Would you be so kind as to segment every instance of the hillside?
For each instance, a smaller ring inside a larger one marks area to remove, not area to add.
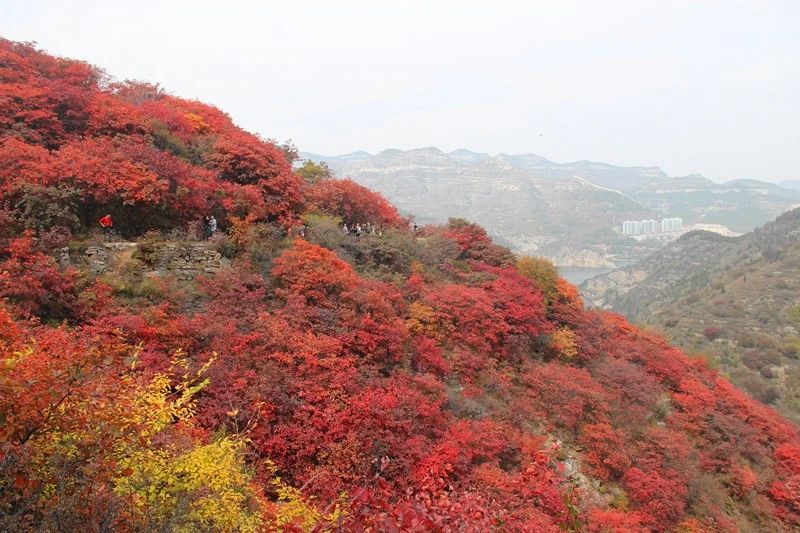
[[[52,57],[26,44],[0,41],[0,196],[3,219],[0,256],[0,531],[516,531],[661,532],[793,531],[800,527],[800,431],[774,410],[746,396],[713,369],[611,313],[585,309],[575,288],[559,278],[550,263],[514,255],[492,242],[481,227],[460,219],[414,230],[382,196],[348,180],[325,179],[321,168],[291,171],[292,152],[243,131],[214,107],[177,98],[144,83],[114,83],[99,70],[82,62]],[[213,212],[222,231],[203,239],[199,218]],[[113,214],[115,233],[105,238],[97,232],[97,216]],[[363,221],[378,229],[357,236],[341,231]]]
[[[663,330],[671,341],[689,350],[706,353],[739,385],[756,397],[776,405],[784,414],[800,421],[800,390],[797,378],[800,373],[800,324],[794,314],[800,301],[797,296],[800,286],[800,208],[779,216],[775,221],[738,238],[726,238],[705,232],[688,234],[669,246],[636,265],[589,280],[582,287],[582,293],[589,303],[625,314],[630,320]]]
[[[657,243],[622,238],[618,233],[622,220],[681,216],[685,223],[721,224],[736,232],[745,232],[765,223],[781,213],[800,204],[800,192],[756,180],[739,180],[718,184],[701,176],[671,177],[657,167],[623,167],[592,161],[556,163],[534,154],[492,156],[461,149],[447,154],[436,148],[422,148],[408,151],[386,150],[374,156],[364,152],[332,157],[302,152],[301,157],[326,164],[339,176],[346,176],[383,194],[404,212],[413,213],[423,222],[444,223],[450,215],[467,216],[486,227],[492,235],[518,252],[547,256],[562,265],[591,266],[612,266],[617,259],[641,259],[658,248]]]
[[[448,155],[436,148],[424,148],[410,151],[386,150],[375,156],[362,153],[334,158],[304,154],[300,155],[318,161],[325,161],[337,175],[352,177],[356,182],[382,193],[402,211],[414,214],[418,222],[440,224],[452,216],[465,217],[484,225],[494,238],[519,252],[548,256],[559,264],[585,266],[614,266],[608,256],[609,244],[619,240],[613,229],[626,219],[650,217],[652,213],[623,194],[597,186],[573,175],[575,167],[547,166],[549,162],[536,156],[484,156],[461,150]]]

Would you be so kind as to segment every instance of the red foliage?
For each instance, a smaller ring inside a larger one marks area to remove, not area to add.
[[[380,194],[355,183],[349,179],[330,179],[320,181],[308,190],[308,198],[312,208],[340,217],[349,225],[368,222],[379,227],[395,227],[404,226],[406,222],[392,205]]]
[[[22,184],[35,184],[44,185],[53,180],[55,159],[48,150],[40,146],[29,144],[15,137],[5,137],[0,140],[0,172],[4,178],[0,184],[0,194],[7,195]]]
[[[562,365],[557,363],[546,364],[531,365],[521,377],[526,387],[527,397],[522,405],[530,406],[530,410],[545,421],[560,429],[565,429],[575,436],[584,424],[607,420],[608,406],[607,396],[602,388],[586,370]]]
[[[293,303],[298,301],[307,306],[322,306],[331,305],[331,300],[354,288],[358,282],[358,278],[350,265],[328,250],[301,239],[296,239],[291,249],[287,250],[277,259],[271,273],[277,285],[276,294]]]
[[[710,342],[716,339],[720,336],[722,331],[721,328],[715,326],[711,326],[704,329],[702,333]]]
[[[728,515],[768,531],[800,528],[800,438],[796,427],[654,333],[640,331],[617,314],[585,310],[576,288],[560,279],[545,309],[540,289],[513,270],[513,256],[474,224],[453,219],[446,228],[426,228],[421,239],[397,256],[410,276],[377,274],[350,250],[364,242],[342,246],[354,266],[332,251],[300,238],[290,243],[281,237],[264,246],[251,236],[265,219],[288,225],[302,216],[307,193],[308,209],[404,231],[405,222],[384,198],[347,180],[324,180],[306,191],[279,148],[237,128],[224,113],[208,105],[168,96],[156,86],[135,83],[101,84],[102,73],[84,63],[49,57],[30,46],[0,41],[0,200],[9,240],[0,258],[0,350],[7,356],[0,372],[0,464],[46,421],[56,420],[67,433],[93,421],[91,411],[80,419],[63,417],[58,404],[69,393],[108,402],[121,378],[168,370],[177,349],[196,367],[217,355],[197,407],[198,433],[247,433],[250,457],[259,482],[267,486],[273,473],[263,461],[273,459],[282,477],[325,509],[346,492],[347,513],[336,526],[347,530],[470,531],[732,531]],[[241,248],[246,243],[254,258],[242,254],[216,275],[191,283],[147,280],[157,290],[148,298],[126,297],[104,282],[88,280],[78,297],[76,272],[59,267],[43,248],[56,246],[56,233],[21,234],[11,217],[14,204],[27,188],[74,187],[82,223],[95,225],[98,210],[112,212],[116,227],[135,233],[154,227],[170,229],[213,211]],[[0,469],[0,496],[22,497],[27,481]],[[92,486],[113,486],[108,474],[89,468],[74,475]],[[564,333],[572,355],[554,357],[548,334]],[[608,509],[607,491],[625,491],[630,509]],[[140,345],[136,369],[129,365],[132,345]],[[572,470],[592,479],[576,488]],[[27,364],[9,371],[24,349]]]
[[[780,478],[773,483],[769,490],[769,494],[778,504],[782,516],[796,526],[800,528],[800,444],[785,444],[775,449],[775,460],[779,470]]]
[[[22,316],[37,316],[61,319],[68,317],[77,310],[77,298],[75,292],[75,281],[78,274],[73,270],[61,271],[53,258],[36,250],[32,234],[29,232],[21,237],[10,241],[4,253],[5,258],[0,263],[0,298],[6,301],[10,308]]]
[[[687,488],[682,483],[663,476],[656,472],[644,472],[635,467],[627,471],[623,479],[623,483],[632,501],[641,506],[643,523],[658,531],[667,531],[682,517],[685,511],[687,492]]]
[[[222,180],[245,185],[257,185],[261,189],[265,203],[266,217],[284,223],[289,223],[296,218],[296,214],[302,205],[303,200],[300,190],[302,182],[300,178],[291,172],[291,166],[280,149],[271,143],[262,141],[253,135],[236,130],[219,137],[207,159],[208,164],[217,171]]]
[[[626,448],[624,438],[607,423],[603,422],[596,424],[588,424],[583,427],[579,441],[580,445],[584,448],[584,457],[590,467],[591,473],[596,477],[603,480],[608,480],[621,477],[630,465],[630,461],[625,452]]]
[[[303,205],[302,183],[279,148],[235,127],[224,113],[210,106],[169,96],[156,87],[136,83],[115,84],[106,89],[101,88],[102,72],[87,64],[48,56],[27,45],[1,40],[0,82],[0,170],[7,178],[0,186],[0,202],[23,184],[76,185],[82,193],[80,208],[91,213],[121,205],[137,206],[138,210],[126,210],[123,218],[140,220],[119,226],[128,232],[166,225],[181,225],[215,209],[219,215],[254,216],[287,224],[299,218]],[[86,225],[93,216],[82,217]],[[162,217],[149,216],[160,210]]]
[[[437,337],[446,337],[448,345],[469,347],[479,354],[502,359],[518,353],[530,345],[533,340],[550,329],[550,324],[546,321],[541,292],[513,269],[503,269],[485,266],[480,269],[491,274],[491,279],[476,287],[453,284],[437,287],[429,292],[420,302],[431,309],[434,315],[424,318]]]
[[[636,513],[627,512],[614,509],[601,509],[597,508],[590,511],[588,519],[588,531],[592,533],[627,533],[644,532],[648,530],[642,525],[640,516]]]
[[[514,259],[508,250],[492,243],[491,239],[483,228],[479,226],[460,219],[451,219],[444,233],[445,236],[456,241],[461,251],[461,258],[483,262],[493,266],[507,267],[514,264]]]
[[[67,144],[58,151],[55,174],[60,180],[77,184],[83,188],[99,203],[108,203],[119,197],[125,205],[140,203],[151,205],[160,203],[164,198],[168,190],[168,183],[146,168],[131,161],[122,155],[113,141],[105,139],[86,139]]]

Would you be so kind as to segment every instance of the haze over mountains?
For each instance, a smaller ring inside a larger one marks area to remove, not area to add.
[[[460,220],[413,231],[386,198],[349,180],[327,179],[291,168],[290,152],[247,132],[214,106],[178,98],[142,81],[108,84],[102,72],[87,63],[47,55],[30,44],[0,41],[0,260],[0,531],[246,531],[669,532],[798,531],[800,521],[800,432],[796,425],[735,387],[714,369],[612,313],[585,308],[579,292],[542,259],[517,257],[491,240],[482,227]],[[472,179],[440,178],[431,164],[426,179],[434,184],[452,179],[449,192],[458,198],[496,199],[489,185],[508,185],[503,201],[523,195],[541,203],[531,217],[537,224],[549,208],[572,230],[580,213],[602,204],[641,209],[635,200],[582,179],[550,179],[488,159],[463,173]],[[374,222],[382,232],[343,233],[361,220]],[[99,232],[98,217],[113,216],[113,233]],[[425,156],[446,163],[453,158],[433,150]],[[203,222],[211,213],[218,220],[217,232]],[[471,186],[484,194],[463,194]]]
[[[800,260],[800,208],[782,215],[769,224],[736,238],[728,238],[709,232],[692,232],[635,265],[587,280],[580,289],[588,304],[622,313],[632,321],[656,327],[667,334],[671,341],[689,350],[706,353],[740,386],[762,401],[774,404],[787,416],[800,421]]]
[[[756,180],[737,180],[720,184],[698,175],[671,177],[658,167],[623,167],[600,162],[584,161],[557,163],[535,154],[499,154],[494,156],[462,149],[446,153],[433,146],[406,151],[390,149],[374,155],[361,151],[339,156],[326,156],[303,152],[300,157],[327,164],[339,177],[348,177],[385,195],[402,210],[415,216],[418,223],[441,223],[454,216],[467,218],[485,226],[491,234],[518,252],[547,256],[559,265],[610,266],[622,260],[639,259],[657,248],[651,243],[638,243],[618,235],[622,220],[678,216],[687,223],[721,224],[735,232],[748,231],[800,203],[800,191]]]

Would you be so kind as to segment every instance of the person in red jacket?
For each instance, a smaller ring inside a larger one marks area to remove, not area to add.
[[[106,214],[106,215],[99,219],[99,223],[102,228],[107,241],[110,236],[113,225],[112,218],[110,214]]]

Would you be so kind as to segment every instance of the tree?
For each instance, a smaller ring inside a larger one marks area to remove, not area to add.
[[[512,265],[514,261],[513,255],[506,249],[492,243],[491,239],[483,228],[463,219],[451,218],[443,235],[456,241],[461,251],[461,258],[483,262],[493,266],[503,267]]]
[[[296,172],[302,177],[306,184],[314,186],[321,181],[334,178],[334,176],[332,171],[324,161],[318,163],[311,160],[306,160],[301,167],[298,168]]]
[[[321,306],[332,305],[334,300],[345,292],[353,289],[358,282],[358,278],[349,264],[340,259],[332,252],[301,239],[296,239],[291,248],[276,259],[271,273],[277,285],[277,293],[287,301],[298,296],[303,303],[310,306],[314,305]]]
[[[543,293],[546,302],[551,301],[557,294],[557,286],[559,275],[557,268],[548,259],[523,256],[517,260],[516,267],[520,274],[535,283]]]
[[[382,227],[395,227],[404,226],[406,222],[400,216],[395,208],[380,194],[355,183],[349,179],[340,180],[332,179],[323,179],[308,190],[308,197],[311,208],[340,218],[349,225],[370,223]]]
[[[29,231],[22,236],[11,240],[1,257],[0,266],[0,296],[18,315],[28,317],[37,316],[47,319],[63,319],[68,318],[78,311],[76,288],[77,272],[71,269],[62,271],[52,257],[36,250],[33,234]]]

